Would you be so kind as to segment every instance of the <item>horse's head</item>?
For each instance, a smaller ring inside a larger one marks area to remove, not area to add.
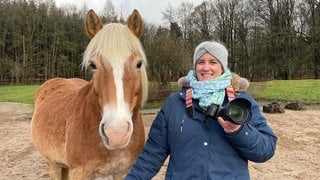
[[[91,10],[87,13],[86,20],[86,27],[87,35],[92,38],[84,54],[83,65],[86,67],[91,67],[93,71],[93,75],[92,80],[95,93],[98,99],[99,106],[101,109],[102,117],[99,128],[99,132],[105,146],[109,149],[113,149],[124,148],[129,144],[133,130],[133,119],[134,113],[138,113],[140,107],[147,98],[147,79],[145,66],[147,64],[145,55],[139,39],[143,30],[143,23],[140,15],[138,11],[134,10],[127,20],[127,25],[116,23],[104,25],[98,16]]]

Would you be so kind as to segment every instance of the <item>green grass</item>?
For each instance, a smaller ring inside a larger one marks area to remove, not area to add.
[[[274,81],[258,82],[251,82],[248,91],[252,96],[258,100],[275,101],[285,102],[292,101],[302,101],[307,104],[320,104],[320,80],[272,80]],[[28,104],[33,104],[33,100],[35,92],[39,85],[15,85],[9,86],[0,86],[0,102],[14,102]],[[145,109],[152,108],[157,108],[162,105],[164,100],[157,101],[147,102],[144,107]],[[157,90],[157,86],[152,82],[150,84],[150,92]],[[172,87],[175,91],[177,87],[173,85]]]
[[[36,89],[40,86],[38,85],[7,85],[5,86],[0,86],[0,102],[13,102],[27,104],[33,104],[34,95],[36,91]]]
[[[254,82],[250,84],[251,87],[247,90],[257,99],[261,99],[271,101],[289,102],[296,101],[301,101],[307,104],[320,104],[320,80],[272,80],[274,81],[260,82]]]
[[[150,101],[146,102],[142,108],[145,109],[157,109],[163,105],[165,101],[165,99],[162,100],[152,101]]]

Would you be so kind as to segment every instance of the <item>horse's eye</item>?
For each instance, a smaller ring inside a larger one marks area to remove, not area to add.
[[[136,65],[136,68],[139,69],[141,68],[143,62],[141,61],[143,60],[139,60]]]
[[[97,68],[95,63],[91,61],[90,60],[89,65],[92,70],[96,70]]]

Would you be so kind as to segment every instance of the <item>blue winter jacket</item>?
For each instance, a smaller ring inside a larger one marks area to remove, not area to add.
[[[199,106],[198,101],[193,99],[194,113],[193,117],[188,116],[185,105],[185,89],[180,92],[174,93],[169,96],[158,114],[151,127],[148,139],[143,150],[125,180],[137,179],[135,180],[151,179],[157,174],[167,157],[170,156],[165,179],[170,180],[178,180],[195,179],[204,180],[208,179],[213,180],[233,180],[237,179],[242,180],[246,180],[250,179],[248,167],[248,161],[259,162],[265,162],[274,155],[277,139],[276,135],[268,125],[256,102],[251,96],[246,93],[239,94],[236,98],[244,98],[248,100],[252,103],[252,118],[236,132],[232,133],[225,133],[223,129],[217,121],[206,116],[206,114]],[[227,105],[227,97],[224,104]]]

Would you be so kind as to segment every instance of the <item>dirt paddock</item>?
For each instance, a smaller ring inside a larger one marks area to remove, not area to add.
[[[279,139],[275,156],[268,162],[260,164],[250,163],[250,171],[252,180],[274,180],[278,179],[289,180],[297,179],[316,180],[320,179],[320,109],[314,108],[309,110],[299,111],[294,111],[288,110],[283,114],[265,114],[268,120],[269,125],[273,128]],[[0,180],[17,180],[24,179],[28,180],[43,179],[49,179],[45,162],[33,146],[30,136],[30,122],[33,110],[32,106],[12,103],[0,103]],[[146,131],[147,133],[156,114],[143,113],[143,117]],[[164,179],[166,163],[154,179]]]

